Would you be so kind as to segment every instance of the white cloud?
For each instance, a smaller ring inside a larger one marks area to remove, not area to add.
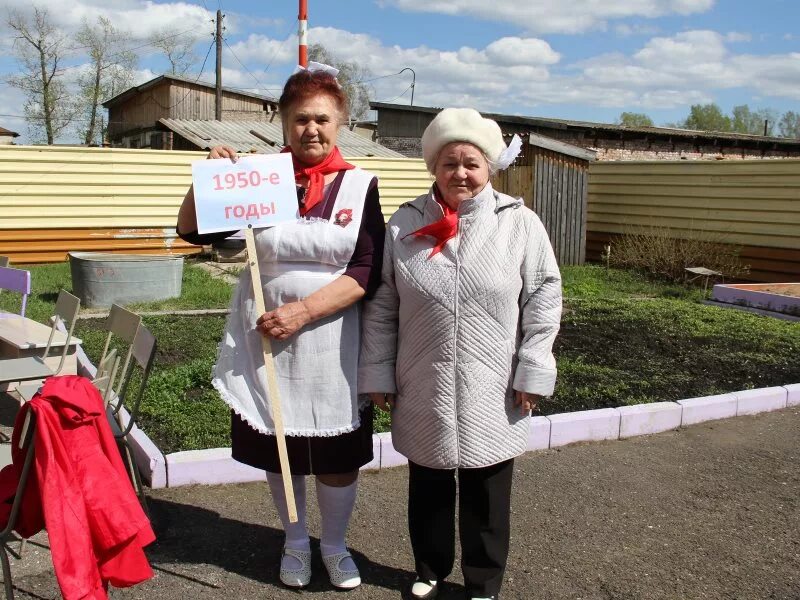
[[[724,44],[729,37],[712,31],[701,30],[682,32],[671,37],[655,37],[631,56],[612,54],[601,55],[579,64],[582,79],[589,85],[617,86],[638,92],[641,105],[678,106],[700,101],[709,102],[715,91],[737,88],[749,88],[776,96],[800,99],[800,86],[795,82],[800,81],[800,53],[777,55],[764,55],[732,54]]]
[[[125,29],[136,39],[145,39],[154,32],[169,29],[177,31],[193,31],[199,36],[212,33],[213,27],[210,20],[214,15],[200,6],[186,2],[158,3],[146,0],[38,0],[34,3],[24,0],[5,0],[7,9],[19,11],[24,15],[32,14],[34,5],[47,10],[53,23],[68,32],[73,31],[80,27],[84,20],[94,23],[99,16],[107,17],[121,29]]]
[[[454,50],[442,50],[425,46],[410,48],[384,44],[375,36],[319,26],[310,30],[310,39],[334,49],[337,59],[361,63],[376,77],[396,74],[406,66],[416,70],[415,104],[435,106],[472,105],[484,110],[507,111],[509,106],[525,107],[523,112],[532,114],[537,106],[560,104],[626,108],[666,109],[713,101],[716,91],[734,88],[752,88],[769,90],[771,94],[795,98],[800,94],[795,82],[800,80],[800,61],[796,55],[755,56],[732,53],[727,47],[730,37],[713,31],[699,30],[652,38],[631,54],[602,54],[582,62],[564,65],[560,53],[540,38],[507,37],[496,40],[483,48],[464,46]],[[273,64],[293,64],[295,48],[292,37],[276,41],[256,34],[234,45],[235,52],[254,71],[275,57]],[[410,72],[369,82],[376,100],[404,102],[410,95]],[[255,82],[245,73],[240,73],[236,86],[253,87]],[[281,82],[273,82],[269,87],[280,88]]]
[[[725,37],[726,41],[734,43],[739,42],[748,42],[752,40],[752,35],[748,33],[732,31],[732,32],[727,33]]]
[[[522,27],[529,31],[541,33],[579,33],[594,29],[605,29],[609,20],[637,17],[652,18],[675,14],[686,15],[706,12],[714,6],[715,0],[555,0],[495,0],[491,2],[484,0],[379,0],[379,5],[396,7],[407,11],[437,13],[456,16],[461,15],[487,20],[511,23]]]
[[[532,38],[524,39],[517,37],[505,37],[491,43],[486,47],[485,54],[488,59],[496,64],[512,66],[517,65],[551,65],[559,62],[560,55],[552,49],[548,43],[540,39]]]
[[[660,32],[658,27],[652,25],[634,24],[620,23],[614,27],[614,30],[617,35],[624,37],[638,35],[642,36],[647,35],[654,35]]]

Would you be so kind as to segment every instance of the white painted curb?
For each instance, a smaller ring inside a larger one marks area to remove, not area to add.
[[[677,402],[682,408],[682,426],[687,426],[707,421],[735,417],[737,412],[737,397],[733,394],[718,395],[703,397],[681,400]]]
[[[787,407],[800,406],[800,384],[750,390],[719,395],[666,402],[531,417],[527,451],[542,450],[579,442],[622,439],[661,432],[709,421],[776,410]],[[264,472],[232,460],[230,447],[172,453],[164,456],[141,430],[134,426],[131,443],[144,479],[154,488],[199,484],[216,484],[264,481]],[[361,470],[376,470],[406,465],[409,461],[394,448],[390,431],[373,435],[373,460]]]
[[[771,387],[735,392],[734,394],[737,398],[737,416],[746,415],[751,415],[763,412],[767,412],[781,409],[786,407],[788,390],[784,387]]]
[[[620,419],[619,439],[623,439],[636,436],[652,434],[679,428],[681,424],[682,414],[682,406],[673,402],[659,402],[657,403],[635,405],[619,407]]]
[[[550,438],[550,448],[567,445],[572,443],[590,441],[610,440],[619,438],[620,424],[620,411],[615,408],[604,408],[577,412],[556,414],[546,417],[551,421]]]
[[[800,406],[800,384],[791,384],[789,385],[783,386],[787,391],[787,407],[796,406]]]

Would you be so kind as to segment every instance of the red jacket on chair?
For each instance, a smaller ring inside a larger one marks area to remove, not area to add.
[[[13,440],[14,465],[0,472],[0,498],[5,496],[24,459],[24,451],[19,449],[18,440],[27,409],[36,414],[35,449],[35,472],[29,478],[16,531],[27,538],[45,526],[48,532],[55,573],[65,600],[107,599],[106,586],[127,587],[152,577],[152,571],[142,548],[156,538],[133,489],[108,422],[102,398],[88,379],[72,375],[48,378],[40,393],[21,409],[16,419]]]

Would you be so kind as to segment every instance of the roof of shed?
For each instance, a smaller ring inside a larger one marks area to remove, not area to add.
[[[280,152],[283,147],[282,125],[280,117],[276,115],[271,121],[256,120],[248,121],[230,121],[196,120],[162,118],[158,121],[165,127],[181,136],[202,149],[207,149],[223,144],[230,146],[242,154],[253,150],[267,154]],[[403,155],[355,133],[342,126],[338,133],[337,144],[343,156],[350,157],[368,157],[403,158]]]
[[[169,74],[163,74],[139,85],[131,87],[103,103],[102,107],[109,108],[127,100],[131,97],[137,94],[155,86],[164,81],[175,81],[212,89],[215,89],[215,85],[210,83]],[[277,99],[273,97],[258,94],[245,90],[223,86],[222,91],[261,100],[273,104],[277,104]]]
[[[673,136],[690,138],[713,139],[721,139],[737,141],[751,141],[782,145],[790,144],[795,146],[800,144],[798,139],[728,132],[704,131],[667,127],[634,127],[617,124],[613,124],[543,117],[537,117],[481,112],[483,116],[493,119],[501,123],[514,124],[533,127],[569,130],[574,129],[604,131],[621,133],[628,132],[646,134],[658,136]],[[375,102],[371,102],[370,107],[378,112],[382,109],[399,111],[437,114],[444,108],[436,107],[413,106]]]

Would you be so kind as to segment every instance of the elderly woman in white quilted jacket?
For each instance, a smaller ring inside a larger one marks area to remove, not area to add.
[[[490,174],[512,162],[519,149],[518,138],[506,149],[499,126],[474,110],[449,108],[438,114],[422,136],[424,159],[436,181],[429,192],[401,206],[388,222],[381,286],[364,310],[358,391],[370,394],[375,405],[392,411],[392,437],[395,448],[409,458],[409,526],[417,577],[410,590],[412,598],[433,598],[454,565],[456,486],[459,491],[459,530],[467,598],[498,598],[508,553],[510,529],[510,498],[514,458],[526,450],[530,413],[542,397],[552,394],[557,373],[552,346],[559,327],[561,308],[561,279],[549,239],[540,220],[522,201],[492,189]]]

